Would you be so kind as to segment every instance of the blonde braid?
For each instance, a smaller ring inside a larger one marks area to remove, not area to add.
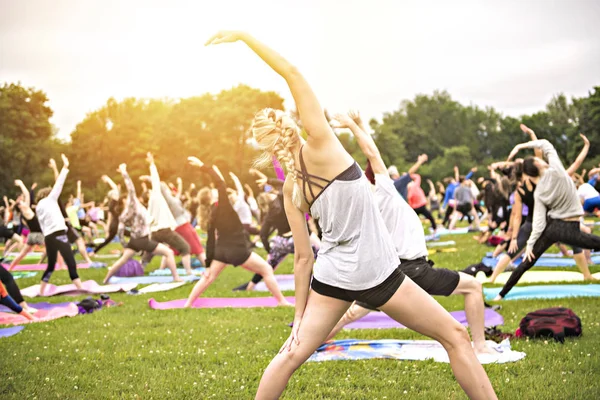
[[[295,159],[291,149],[297,144],[299,137],[299,129],[293,119],[280,110],[268,109],[260,110],[256,115],[253,123],[252,130],[253,135],[260,148],[265,151],[254,164],[258,166],[265,166],[271,164],[271,156],[274,155],[283,166],[284,164],[294,183],[292,197],[293,204],[300,208],[302,202],[299,186],[297,182],[297,171],[295,165]]]

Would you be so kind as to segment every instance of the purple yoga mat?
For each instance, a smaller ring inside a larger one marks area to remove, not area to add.
[[[38,303],[28,303],[29,306],[38,310],[50,310],[55,308],[59,308],[68,306],[71,302],[55,303],[40,302]],[[9,308],[2,305],[0,305],[0,312],[12,312]]]
[[[192,307],[195,308],[227,308],[225,307],[240,308],[269,307],[277,307],[277,300],[273,297],[254,297],[252,298],[199,298],[195,300]],[[175,300],[164,302],[158,302],[152,298],[148,300],[150,308],[160,310],[183,308],[186,302],[186,299]],[[295,297],[285,297],[289,302],[293,304],[295,303]]]
[[[4,328],[0,329],[0,337],[7,337],[12,336],[22,331],[25,327],[23,326],[16,326],[14,327]]]
[[[356,321],[345,326],[344,329],[379,329],[402,328],[406,328],[382,312],[373,312]],[[503,325],[504,321],[502,316],[492,309],[486,308],[484,316],[484,323],[486,327],[491,327],[499,325]],[[455,311],[450,313],[457,321],[466,326],[468,325],[465,312],[463,311]]]
[[[46,270],[47,266],[47,264],[20,264],[22,265],[18,265],[12,270],[17,271],[42,271]],[[81,263],[83,264],[77,264],[77,269],[86,269],[90,268],[90,264],[86,263]],[[67,270],[67,268],[65,267],[58,267],[58,264],[55,269],[56,271],[63,270]]]

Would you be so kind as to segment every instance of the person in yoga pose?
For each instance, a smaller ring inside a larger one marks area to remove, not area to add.
[[[36,212],[41,230],[44,235],[48,263],[47,268],[43,274],[40,286],[40,294],[44,295],[46,286],[55,268],[58,253],[60,253],[69,271],[70,278],[78,289],[82,289],[82,284],[77,272],[76,262],[71,249],[67,235],[67,227],[62,213],[58,203],[61,192],[68,173],[69,161],[66,156],[62,153],[63,167],[53,187],[39,190],[37,194],[37,201]]]
[[[365,173],[371,184],[375,186],[375,199],[387,229],[391,233],[397,254],[401,261],[399,269],[430,295],[448,296],[457,294],[465,296],[465,310],[473,339],[475,352],[479,354],[498,354],[495,350],[488,348],[485,343],[484,324],[484,304],[481,284],[473,277],[463,273],[446,269],[432,268],[434,262],[427,260],[427,249],[422,224],[417,214],[394,190],[392,182],[386,173],[385,164],[373,139],[365,132],[358,114],[353,112],[347,115],[339,114],[335,116],[341,127],[350,128],[363,153],[367,156],[368,162]],[[354,302],[326,339],[331,339],[346,325],[362,317],[376,309],[362,302]]]
[[[230,176],[235,184],[236,189],[229,192],[229,200],[232,204],[234,209],[238,215],[242,224],[249,235],[257,235],[260,233],[260,229],[253,224],[252,213],[250,206],[246,201],[244,189],[238,177],[234,173],[230,172]]]
[[[149,164],[150,176],[143,176],[139,179],[151,182],[151,188],[148,201],[148,210],[152,220],[150,227],[151,235],[150,237],[153,241],[166,244],[180,255],[184,269],[188,275],[194,274],[191,268],[191,259],[190,246],[183,237],[174,231],[177,226],[176,221],[163,195],[160,178],[152,153],[148,152],[146,160]],[[148,263],[152,257],[152,252],[146,252],[143,262]],[[165,268],[167,262],[169,257],[164,257],[161,263],[161,268]]]
[[[479,217],[473,206],[475,201],[471,189],[471,182],[469,178],[463,177],[459,177],[460,185],[454,190],[455,211],[459,213],[454,213],[448,229],[450,230],[454,229],[456,222],[457,224],[459,214],[467,217],[470,225],[474,221],[474,227],[469,227],[479,232]]]
[[[20,188],[22,192],[23,200],[18,203],[18,206],[27,225],[30,231],[27,237],[26,245],[23,248],[18,256],[13,259],[9,267],[9,271],[13,269],[33,248],[35,246],[39,246],[44,245],[44,237],[36,215],[31,207],[30,191],[29,191],[21,180],[15,180],[15,185]]]
[[[474,353],[466,329],[449,315],[438,303],[398,269],[398,258],[391,237],[375,204],[369,183],[364,178],[360,167],[345,150],[330,126],[312,89],[299,71],[276,52],[246,33],[234,31],[222,31],[211,38],[206,45],[242,41],[285,79],[292,93],[304,128],[308,135],[306,142],[301,138],[299,128],[291,117],[279,110],[265,109],[256,113],[251,130],[258,146],[264,152],[257,164],[270,165],[273,155],[287,168],[287,174],[283,189],[285,208],[295,244],[295,264],[294,268],[296,297],[295,316],[291,334],[264,372],[256,395],[256,399],[274,399],[280,397],[291,376],[321,344],[354,301],[361,301],[380,309],[404,325],[439,341],[447,351],[453,371],[459,383],[469,397],[475,399],[496,399],[495,394],[489,379]],[[315,264],[305,217],[309,210],[322,229],[322,245]]]
[[[29,320],[34,320],[35,318],[25,309],[14,300],[9,294],[7,290],[2,282],[0,282],[0,304],[1,304],[9,308],[13,311],[23,316]],[[4,269],[4,268],[0,266],[0,269]]]
[[[14,208],[21,199],[17,199],[17,202],[11,199],[10,202],[6,196],[3,197],[5,205],[4,210],[4,214],[2,218],[0,218],[0,237],[5,239],[5,243],[4,254],[5,256],[18,246],[23,245],[23,239],[21,235],[17,233],[18,230],[13,221],[8,221],[10,220],[11,212],[13,212]]]
[[[106,238],[102,243],[95,246],[94,253],[98,253],[102,249],[112,242],[118,233],[119,223],[119,216],[121,212],[120,192],[118,187],[107,175],[103,175],[101,179],[112,189],[107,193],[108,205],[108,227],[108,232]]]
[[[399,194],[408,202],[408,186],[412,181],[412,177],[417,171],[423,163],[427,162],[427,155],[423,154],[417,158],[417,162],[411,167],[407,173],[399,174],[397,167],[393,165],[388,168],[388,172],[390,176],[394,181],[394,185]]]
[[[418,215],[422,215],[430,221],[432,230],[434,231],[438,228],[435,219],[432,215],[430,210],[427,209],[427,197],[421,187],[421,176],[417,173],[410,175],[412,181],[408,184],[407,197],[407,202],[415,211]],[[426,162],[428,158],[426,154],[423,154],[419,156],[420,165]]]
[[[3,265],[1,265],[2,259],[0,259],[0,280],[5,287],[8,293],[13,300],[26,311],[31,314],[37,313],[37,309],[30,307],[23,298],[19,288],[14,279],[11,273],[5,269]]]
[[[579,196],[582,203],[583,208],[586,213],[594,213],[598,216],[597,210],[600,210],[600,193],[596,190],[595,186],[598,180],[598,172],[600,172],[600,168],[595,168],[589,171],[589,178],[588,182],[585,182],[578,186],[577,192]]]
[[[208,232],[207,247],[207,258],[206,262],[207,270],[192,290],[187,300],[185,307],[191,307],[196,300],[220,274],[227,265],[241,266],[249,271],[262,276],[268,289],[277,300],[279,305],[290,305],[281,292],[275,279],[272,269],[263,258],[251,251],[247,233],[228,199],[227,187],[221,173],[215,165],[211,168],[195,157],[188,157],[190,164],[201,169],[202,172],[209,174],[218,191],[218,199],[212,198],[207,205],[207,198],[212,197],[212,193],[207,190],[202,189],[200,226]],[[213,204],[218,201],[217,205]]]
[[[513,272],[495,300],[502,300],[518,282],[522,275],[533,266],[539,257],[554,243],[559,242],[582,248],[595,250],[600,249],[600,237],[581,231],[580,224],[580,218],[584,213],[574,184],[568,172],[564,167],[553,145],[546,140],[542,139],[520,144],[515,147],[509,156],[510,161],[521,149],[534,148],[541,149],[548,162],[536,157],[528,157],[523,160],[523,172],[535,185],[532,230],[527,243],[524,260]]]
[[[126,164],[121,164],[118,170],[122,175],[128,192],[127,196],[124,200],[123,211],[119,217],[119,223],[118,236],[124,248],[122,256],[110,267],[104,280],[104,283],[108,283],[109,279],[129,260],[134,256],[136,252],[143,251],[155,255],[160,255],[166,257],[166,265],[171,271],[174,281],[178,282],[182,281],[177,272],[173,251],[163,244],[154,241],[150,239],[150,231],[148,211],[143,206],[137,196],[135,188],[133,183],[127,172],[127,168]],[[130,238],[129,242],[125,244],[124,239],[124,232],[126,227],[130,229]]]

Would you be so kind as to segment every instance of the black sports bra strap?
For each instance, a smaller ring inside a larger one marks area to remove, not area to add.
[[[307,204],[310,206],[311,204],[307,197],[307,186],[313,200],[315,199],[315,195],[313,189],[313,185],[322,190],[328,185],[331,181],[321,177],[314,175],[308,173],[303,157],[303,144],[300,149],[299,156],[301,170],[299,171],[297,170],[300,176],[299,176],[302,181],[302,186],[303,196]],[[314,181],[316,180],[320,180],[324,182],[326,186]]]

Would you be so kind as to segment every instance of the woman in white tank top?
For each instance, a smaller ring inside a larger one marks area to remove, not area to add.
[[[304,141],[294,120],[282,111],[267,109],[257,112],[253,123],[252,132],[259,146],[264,152],[257,164],[270,165],[273,154],[288,171],[283,191],[285,208],[295,243],[294,271],[295,275],[296,301],[294,324],[291,334],[264,373],[256,395],[257,399],[278,399],[292,374],[321,344],[354,300],[359,300],[378,308],[407,327],[439,341],[447,351],[454,374],[468,397],[476,399],[495,399],[496,395],[484,370],[474,354],[466,329],[452,318],[437,302],[397,269],[399,261],[395,254],[394,245],[377,208],[368,183],[359,167],[344,149],[329,125],[317,98],[300,72],[277,53],[246,33],[234,31],[221,31],[211,38],[206,45],[240,41],[245,43],[288,83],[308,138]],[[308,211],[317,220],[323,232],[322,246],[315,264],[304,214]],[[310,283],[314,267],[314,280]]]

